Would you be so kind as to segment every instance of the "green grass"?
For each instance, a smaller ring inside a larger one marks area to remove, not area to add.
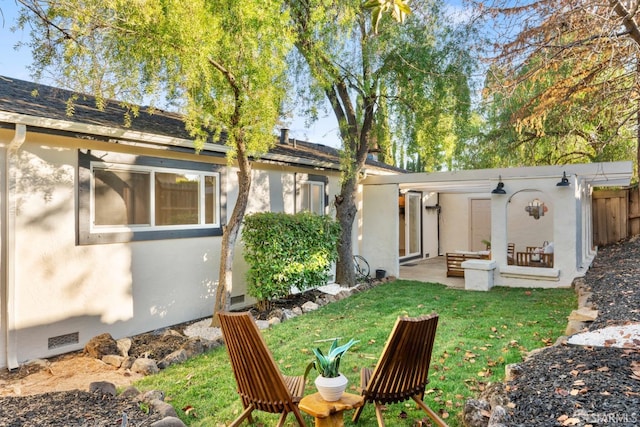
[[[397,317],[402,315],[415,316],[437,312],[439,319],[425,401],[434,410],[441,413],[450,427],[461,426],[461,413],[465,400],[476,397],[486,384],[503,380],[505,365],[517,362],[530,350],[550,345],[564,332],[570,311],[577,305],[573,289],[546,289],[494,288],[489,292],[474,292],[448,288],[441,285],[401,280],[382,285],[278,325],[264,332],[266,342],[284,374],[301,375],[312,358],[311,348],[328,346],[328,342],[318,343],[314,341],[341,336],[341,343],[355,337],[361,342],[350,349],[342,361],[341,370],[349,379],[351,392],[355,393],[359,382],[359,367],[374,366]],[[167,401],[173,405],[185,423],[191,426],[223,426],[234,420],[242,410],[225,347],[220,348],[139,381],[136,385],[140,390],[159,389],[166,393]],[[387,406],[384,417],[388,427],[413,425],[427,416],[410,401]],[[372,405],[367,405],[357,425],[363,426],[377,425]],[[275,425],[277,416],[254,411],[258,425]],[[308,380],[306,394],[316,392],[312,382],[316,374],[312,370]],[[345,416],[345,425],[352,426],[349,411]],[[290,414],[286,425],[296,425]],[[180,409],[193,407],[188,416]],[[306,418],[310,427],[314,421]]]

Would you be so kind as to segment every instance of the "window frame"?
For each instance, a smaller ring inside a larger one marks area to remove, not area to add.
[[[310,212],[315,214],[319,214],[315,211],[302,206],[302,190],[305,185],[310,186],[309,193],[311,196],[314,193],[310,189],[315,186],[320,186],[321,201],[322,205],[320,211],[322,216],[327,213],[328,199],[328,177],[320,175],[306,174],[296,174],[296,195],[295,212]],[[310,202],[313,203],[313,198],[310,197]]]
[[[223,224],[226,216],[226,199],[222,193],[224,174],[221,173],[223,166],[214,164],[181,160],[168,159],[89,150],[79,150],[78,173],[78,198],[77,241],[78,245],[116,243],[137,241],[216,236],[221,236]],[[95,169],[121,171],[132,171],[150,174],[149,203],[150,224],[116,225],[95,225],[95,177],[94,173]],[[199,177],[198,215],[199,219],[197,224],[155,225],[155,173],[191,174]],[[206,224],[205,206],[206,196],[204,191],[206,177],[215,177],[214,223]]]

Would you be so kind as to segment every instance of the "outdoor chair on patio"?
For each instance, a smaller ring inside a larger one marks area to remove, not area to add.
[[[304,376],[286,376],[282,375],[253,318],[248,312],[240,313],[217,313],[220,322],[223,335],[237,384],[237,391],[241,398],[244,409],[242,413],[230,426],[238,426],[246,419],[253,424],[251,413],[255,410],[282,414],[277,425],[279,427],[283,426],[289,412],[293,413],[301,427],[307,427],[297,406],[303,395],[305,382]]]
[[[438,426],[446,427],[445,422],[430,408],[424,403],[423,399],[425,388],[428,383],[428,373],[439,315],[435,314],[413,318],[407,317],[398,318],[374,370],[364,367],[361,371],[361,393],[367,403],[374,403],[379,427],[386,426],[382,416],[383,404],[402,402],[412,398]],[[357,422],[364,406],[357,409],[353,417],[353,422]]]
[[[508,243],[507,248],[507,265],[511,265],[515,264],[515,244],[513,243]]]

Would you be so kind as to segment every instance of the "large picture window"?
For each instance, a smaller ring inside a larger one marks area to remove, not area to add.
[[[105,157],[88,154],[81,154],[80,171],[81,181],[89,188],[80,189],[79,237],[80,243],[104,243],[137,240],[147,240],[221,234],[220,173],[216,170],[219,166],[182,161],[171,161],[148,158],[142,161],[139,157],[111,154],[112,158],[119,161],[104,161]]]

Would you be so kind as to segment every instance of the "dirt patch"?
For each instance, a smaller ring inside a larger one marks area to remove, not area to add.
[[[118,369],[92,357],[85,356],[80,353],[73,353],[50,359],[41,365],[31,365],[22,367],[16,372],[9,372],[5,370],[0,374],[0,396],[25,396],[54,391],[83,390],[88,391],[90,383],[100,381],[108,381],[119,387],[126,387],[142,377],[142,375]]]

